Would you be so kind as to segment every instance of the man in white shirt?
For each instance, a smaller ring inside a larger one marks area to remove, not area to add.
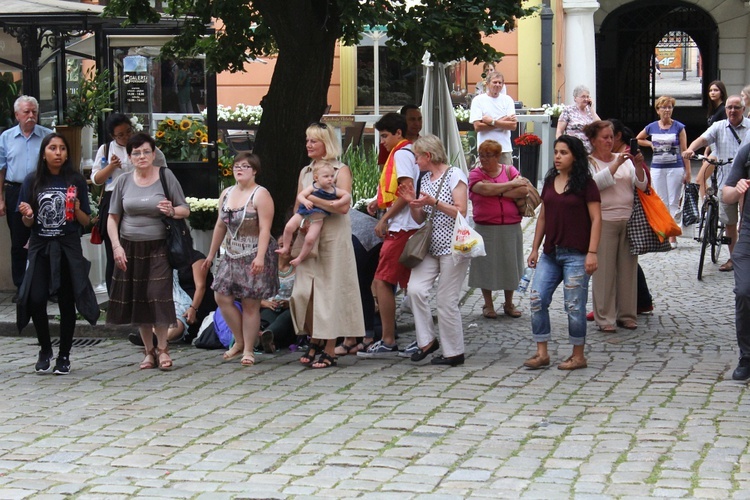
[[[741,144],[746,143],[750,128],[750,119],[745,117],[745,109],[740,96],[732,95],[727,98],[725,106],[727,119],[714,122],[702,135],[692,142],[682,154],[685,161],[689,161],[694,155],[694,151],[711,144],[716,145],[711,155],[723,160],[727,160],[736,156]],[[738,238],[737,226],[739,219],[738,203],[725,203],[723,199],[723,189],[727,176],[723,171],[718,178],[719,183],[718,190],[720,203],[719,212],[720,220],[725,224],[726,236],[731,239],[729,245],[730,258],[718,269],[723,272],[733,271],[733,263],[731,256]],[[706,176],[711,174],[712,170],[707,170]]]
[[[498,142],[502,148],[502,152],[500,160],[501,164],[512,164],[512,155],[511,132],[517,125],[517,120],[515,112],[515,104],[512,98],[501,93],[504,83],[504,77],[499,72],[490,72],[487,77],[487,92],[475,97],[471,104],[470,119],[477,134],[477,147],[485,140],[492,139]]]

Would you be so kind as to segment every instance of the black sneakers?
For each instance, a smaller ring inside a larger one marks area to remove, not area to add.
[[[51,362],[53,355],[52,353],[47,353],[40,351],[38,356],[38,360],[35,366],[35,373],[46,373],[50,371],[51,366]]]
[[[65,355],[58,355],[54,369],[54,374],[61,375],[66,375],[70,373],[70,363],[69,356]]]
[[[732,375],[732,380],[746,380],[750,378],[750,358],[741,357],[738,364]]]

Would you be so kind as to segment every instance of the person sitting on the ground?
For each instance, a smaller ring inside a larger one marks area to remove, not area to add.
[[[351,195],[346,191],[335,187],[335,170],[329,162],[320,162],[313,167],[313,184],[299,192],[297,198],[298,208],[297,213],[290,218],[285,227],[283,235],[283,246],[276,250],[277,253],[290,255],[291,251],[292,238],[297,229],[307,225],[308,229],[304,239],[304,243],[298,256],[291,261],[292,266],[297,266],[308,257],[320,235],[323,220],[330,215],[329,211],[316,207],[307,197],[313,196],[326,200],[330,200],[330,207],[336,207],[345,206],[351,203]]]
[[[296,335],[289,308],[289,304],[295,280],[295,266],[290,263],[290,255],[286,253],[278,253],[278,267],[279,289],[275,296],[261,301],[260,318],[260,343],[264,352],[270,354],[280,347],[287,347],[296,342]],[[279,241],[280,248],[284,248],[284,241]]]

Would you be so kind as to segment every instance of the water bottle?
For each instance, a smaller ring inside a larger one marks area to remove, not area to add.
[[[106,167],[108,163],[106,156],[103,156],[101,160],[101,169],[107,168]],[[108,184],[112,182],[112,177],[111,174],[105,182],[105,184]]]
[[[529,285],[532,279],[535,270],[529,267],[526,267],[519,283],[517,290],[518,293],[523,294],[527,292]]]

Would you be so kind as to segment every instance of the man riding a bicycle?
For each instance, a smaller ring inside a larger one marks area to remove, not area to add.
[[[694,155],[696,150],[712,144],[716,147],[712,154],[723,161],[736,156],[741,144],[747,143],[746,136],[750,130],[750,120],[743,115],[745,110],[741,96],[733,95],[727,98],[725,107],[727,119],[714,122],[702,135],[692,142],[682,154],[685,161],[689,161]],[[729,246],[730,256],[726,263],[721,266],[718,270],[727,272],[733,270],[733,252],[737,239],[738,203],[726,203],[723,199],[722,188],[728,175],[720,175],[719,180],[719,186],[715,186],[719,191],[720,206],[719,217],[726,227],[726,236],[730,239]]]

